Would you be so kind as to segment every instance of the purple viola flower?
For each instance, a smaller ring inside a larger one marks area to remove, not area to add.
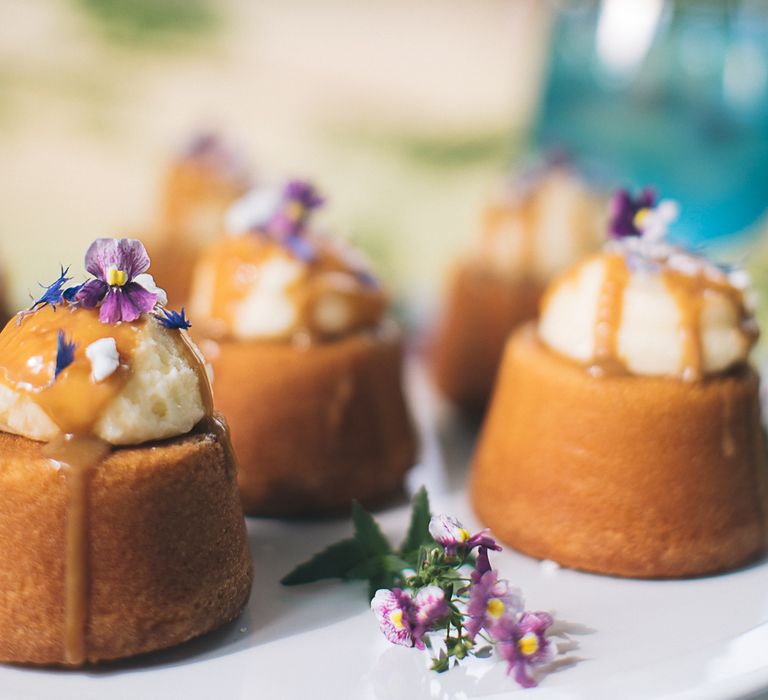
[[[477,579],[470,588],[469,600],[467,606],[467,619],[465,626],[470,639],[474,640],[481,629],[485,629],[495,637],[497,628],[509,619],[516,620],[519,614],[523,609],[523,600],[521,591],[517,588],[512,586],[505,580],[498,580],[498,571],[488,570]]]
[[[414,603],[412,598],[404,591],[398,588],[391,589],[393,590],[383,589],[378,590],[371,602],[371,608],[378,620],[382,632],[391,643],[411,647],[415,646],[415,640],[412,632],[411,617]]]
[[[311,212],[322,205],[324,201],[311,183],[300,180],[290,180],[283,190],[281,203],[267,224],[267,229],[270,233],[279,237],[287,237],[298,236],[303,233]]]
[[[57,337],[57,351],[54,375],[54,379],[74,361],[74,355],[76,348],[76,344],[72,341],[67,341],[64,330],[59,330]]]
[[[620,239],[625,237],[642,235],[642,231],[636,219],[639,212],[653,208],[657,199],[653,188],[645,187],[637,197],[633,198],[629,191],[625,189],[618,190],[613,196],[609,204],[609,233],[611,238]]]
[[[99,318],[102,323],[132,322],[142,314],[152,310],[161,295],[150,275],[144,274],[149,267],[150,261],[142,242],[134,239],[110,239],[102,238],[93,242],[86,253],[85,260],[85,268],[96,277],[82,285],[75,295],[76,301],[85,308],[93,308],[100,305]]]
[[[472,536],[455,517],[444,515],[437,515],[430,518],[429,531],[434,540],[444,548],[448,556],[454,556],[460,548],[469,551],[477,547],[498,551],[502,549],[488,534],[487,528]]]
[[[509,619],[502,621],[497,628],[497,651],[508,662],[508,672],[513,673],[516,681],[523,687],[534,687],[537,683],[530,673],[533,668],[543,666],[551,662],[556,654],[555,644],[546,637],[546,632],[553,622],[552,616],[543,612],[526,612],[516,621]]]

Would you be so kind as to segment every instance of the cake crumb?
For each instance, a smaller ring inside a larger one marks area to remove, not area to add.
[[[547,559],[540,562],[540,567],[544,573],[550,575],[555,573],[561,568],[559,564],[552,560]]]

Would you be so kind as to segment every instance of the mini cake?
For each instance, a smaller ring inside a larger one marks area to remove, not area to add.
[[[597,248],[600,228],[599,199],[573,170],[561,162],[553,162],[535,170],[524,173],[512,187],[508,186],[485,210],[481,227],[481,235],[472,252],[456,266],[449,281],[444,312],[434,336],[431,354],[434,381],[446,397],[463,409],[473,412],[482,411],[489,399],[507,336],[515,327],[536,316],[539,300],[546,284],[552,277],[587,252]]]
[[[757,558],[766,548],[766,459],[758,393],[759,378],[747,359],[758,332],[745,299],[746,278],[742,271],[718,267],[701,257],[663,241],[663,232],[676,207],[670,201],[652,209],[653,197],[648,191],[636,202],[623,191],[614,202],[612,240],[602,253],[586,259],[553,283],[544,297],[539,323],[526,325],[510,338],[472,468],[471,495],[479,517],[505,542],[525,553],[578,569],[630,577],[682,577],[727,570]]]
[[[293,181],[283,189],[257,189],[232,208],[228,221],[229,235],[209,248],[202,256],[196,269],[191,302],[202,349],[215,371],[215,405],[227,416],[240,466],[238,478],[246,513],[268,515],[301,515],[331,512],[347,508],[353,498],[370,504],[399,490],[405,473],[415,462],[415,440],[401,388],[402,345],[398,329],[386,316],[388,298],[357,254],[331,237],[308,230],[308,217],[321,201],[310,185]]]
[[[236,150],[211,133],[203,133],[192,139],[171,164],[162,187],[158,221],[149,246],[156,276],[163,281],[170,303],[177,306],[185,304],[188,297],[194,265],[200,250],[222,233],[224,215],[229,206],[247,191],[251,183],[250,175]]]
[[[247,603],[252,579],[250,553],[236,486],[235,465],[225,424],[213,411],[210,387],[202,357],[187,335],[185,316],[162,308],[163,293],[145,272],[150,262],[139,241],[100,239],[89,248],[85,266],[96,278],[69,288],[65,270],[29,311],[19,313],[0,333],[0,553],[0,662],[72,666],[130,656],[171,646],[205,633],[235,618]]]

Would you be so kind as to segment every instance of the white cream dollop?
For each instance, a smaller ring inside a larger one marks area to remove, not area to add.
[[[129,445],[178,436],[187,433],[205,416],[205,406],[197,370],[190,362],[189,352],[184,346],[184,341],[177,332],[170,332],[153,318],[149,318],[141,332],[131,362],[132,375],[123,388],[107,406],[92,430],[94,435],[114,445]],[[35,440],[48,442],[56,438],[61,432],[57,425],[25,391],[18,391],[0,383],[0,430],[17,434]],[[105,345],[90,354],[103,359],[91,360],[94,371],[106,356]],[[103,341],[95,341],[89,348]]]
[[[688,377],[690,369],[685,366],[686,343],[693,341],[700,349],[700,374],[718,373],[746,360],[755,338],[752,316],[745,317],[741,290],[724,274],[702,259],[682,253],[673,253],[660,265],[627,265],[625,282],[618,301],[619,309],[615,340],[615,358],[631,373],[639,375]],[[563,355],[586,365],[597,360],[598,327],[601,304],[605,303],[604,284],[611,268],[608,255],[599,255],[588,259],[553,283],[543,302],[538,332],[545,345]],[[688,293],[700,294],[695,306],[698,312],[697,321],[688,328],[680,302],[664,274],[665,269],[679,275],[708,275],[713,284],[705,284]],[[686,339],[686,333],[694,333],[695,337]]]
[[[95,341],[86,347],[85,352],[86,356],[91,364],[91,380],[96,383],[102,382],[116,371],[120,364],[120,360],[115,339],[111,337],[107,337]]]
[[[489,210],[478,252],[480,259],[501,274],[525,275],[544,280],[550,279],[587,253],[598,249],[602,228],[602,218],[600,200],[574,172],[562,167],[552,167],[537,181],[520,192],[514,191],[499,197]]]

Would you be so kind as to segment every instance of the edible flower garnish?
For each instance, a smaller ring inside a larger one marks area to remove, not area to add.
[[[54,379],[74,361],[74,356],[76,345],[73,341],[67,341],[64,330],[59,330],[57,337],[57,348],[56,361],[54,375]]]
[[[304,233],[307,222],[313,210],[319,207],[324,203],[324,199],[320,196],[312,184],[301,180],[291,180],[286,185],[282,194],[282,200],[267,225],[267,230],[274,235],[280,237],[295,237]]]
[[[69,271],[69,267],[65,268],[61,266],[60,276],[53,282],[49,285],[38,285],[45,290],[41,296],[35,301],[29,309],[29,311],[34,311],[45,306],[50,305],[55,309],[58,304],[61,304],[63,299],[66,299],[65,294],[70,293],[70,289],[64,290],[63,287],[71,278],[67,277]]]
[[[645,187],[636,198],[626,189],[619,189],[610,200],[609,209],[609,233],[611,237],[619,239],[630,236],[641,236],[643,231],[642,224],[646,213],[656,204],[656,193],[651,187]]]
[[[182,158],[196,161],[215,171],[226,178],[241,181],[246,187],[249,179],[247,168],[238,150],[227,143],[217,134],[212,131],[201,131],[194,135],[180,153]]]
[[[100,305],[99,318],[103,323],[131,322],[137,319],[143,313],[151,311],[158,300],[159,294],[150,275],[143,274],[149,268],[150,260],[142,243],[134,239],[114,239],[102,238],[93,242],[86,253],[85,260],[85,268],[96,278],[85,283],[76,293],[75,298],[84,308],[93,308]]]
[[[355,536],[331,546],[297,568],[281,581],[286,585],[306,583],[326,578],[368,578],[372,610],[385,637],[393,644],[431,650],[433,671],[444,672],[469,657],[484,658],[495,653],[506,662],[508,671],[522,687],[536,686],[537,677],[560,651],[552,638],[553,617],[545,612],[525,612],[522,592],[500,577],[489,561],[489,552],[501,549],[486,530],[471,535],[456,518],[444,515],[430,516],[427,493],[423,488],[414,498],[410,524],[406,539],[397,551],[393,548],[370,515],[356,504],[353,510]],[[575,649],[577,644],[569,639],[569,649]]]
[[[542,612],[525,612],[516,619],[511,616],[503,618],[495,631],[498,654],[508,663],[508,671],[520,685],[527,688],[537,686],[536,681],[532,674],[533,669],[547,665],[553,661],[557,653],[557,648],[553,641],[546,636],[554,621],[550,614]]]
[[[325,202],[311,183],[300,180],[291,180],[281,189],[273,187],[264,187],[252,190],[232,206],[227,214],[227,227],[232,234],[237,235],[252,233],[267,236],[277,242],[297,258],[308,263],[315,259],[315,249],[306,236],[307,228],[312,211],[321,206]]]
[[[191,327],[190,321],[186,318],[183,306],[180,312],[178,312],[164,308],[160,308],[158,313],[153,314],[166,329],[173,329],[186,330]]]

